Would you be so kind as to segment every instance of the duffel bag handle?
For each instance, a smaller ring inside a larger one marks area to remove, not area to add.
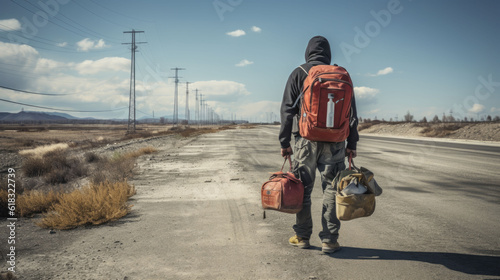
[[[358,171],[359,170],[355,165],[352,158],[352,153],[349,154],[349,160],[348,158],[349,164],[349,170],[352,170],[353,167],[355,171]]]
[[[285,157],[285,159],[281,169],[281,173],[282,172],[285,164],[288,158],[289,157]],[[292,164],[291,160],[289,160],[290,168],[289,172],[290,171],[291,173],[292,169]]]

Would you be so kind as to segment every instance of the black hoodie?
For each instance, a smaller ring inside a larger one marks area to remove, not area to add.
[[[279,139],[282,148],[286,148],[290,147],[290,143],[294,116],[299,114],[300,106],[300,100],[295,107],[293,106],[300,94],[302,90],[303,83],[307,76],[305,72],[298,66],[289,76],[284,92],[281,108],[281,127],[279,135]],[[313,66],[323,64],[329,65],[331,62],[331,52],[329,43],[327,39],[321,36],[314,36],[309,42],[305,54],[306,63],[300,66],[307,71]],[[356,145],[359,138],[357,127],[358,124],[355,100],[354,95],[351,104],[351,109],[353,118],[351,122],[350,131],[347,141],[347,148],[354,150],[356,150]]]

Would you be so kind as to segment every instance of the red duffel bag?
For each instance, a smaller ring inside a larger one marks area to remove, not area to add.
[[[262,209],[269,209],[292,214],[298,213],[302,208],[304,192],[304,187],[302,183],[292,172],[292,166],[290,160],[290,171],[286,173],[282,172],[282,171],[287,159],[286,159],[280,171],[272,174],[268,181],[263,184],[261,190]]]

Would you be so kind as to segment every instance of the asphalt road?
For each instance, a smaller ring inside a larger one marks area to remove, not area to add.
[[[313,248],[306,250],[288,246],[288,238],[293,235],[294,215],[268,211],[264,220],[260,203],[260,188],[271,172],[278,171],[283,162],[279,154],[278,126],[264,126],[253,129],[235,129],[207,135],[175,145],[165,144],[156,155],[143,157],[138,164],[138,173],[133,182],[139,192],[133,197],[134,211],[123,220],[102,226],[50,235],[51,252],[47,246],[30,249],[17,265],[20,272],[32,276],[43,267],[43,274],[36,279],[145,279],[500,279],[500,171],[500,147],[362,136],[358,146],[356,165],[366,167],[373,171],[384,192],[377,200],[377,208],[373,216],[342,223],[339,241],[343,250],[331,255],[322,255],[319,237],[322,192],[318,181],[313,192],[313,214],[315,227],[311,241]]]

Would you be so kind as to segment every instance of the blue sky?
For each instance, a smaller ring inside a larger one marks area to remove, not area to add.
[[[130,64],[130,48],[122,43],[130,42],[131,36],[122,32],[133,29],[146,32],[135,36],[138,41],[148,41],[140,45],[136,57],[137,103],[138,117],[149,115],[162,116],[172,114],[174,97],[173,67],[187,68],[180,72],[181,82],[191,81],[190,90],[198,88],[214,111],[228,119],[234,113],[238,118],[266,121],[270,112],[278,116],[284,86],[291,71],[304,61],[304,53],[308,40],[315,35],[324,35],[332,45],[333,62],[347,68],[354,82],[359,116],[364,118],[399,119],[409,110],[417,119],[452,113],[457,118],[473,118],[500,115],[500,36],[498,32],[500,5],[499,1],[425,1],[421,0],[345,1],[273,1],[225,0],[205,1],[55,0],[26,1],[22,0],[0,0],[0,86],[42,93],[70,94],[65,96],[41,96],[0,89],[0,98],[33,105],[76,111],[117,110],[103,113],[69,112],[78,117],[126,118],[129,92]],[[17,112],[21,110],[47,110],[0,102],[0,111]],[[179,115],[184,116],[186,87],[183,83],[179,88]],[[194,91],[190,91],[191,119],[195,111]]]

